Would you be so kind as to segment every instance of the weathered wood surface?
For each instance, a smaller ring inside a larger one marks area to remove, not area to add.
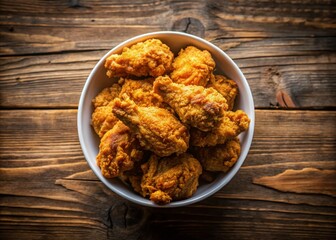
[[[217,1],[186,0],[182,1],[108,1],[92,0],[46,1],[0,0],[0,239],[229,239],[336,239],[336,202],[335,198],[336,144],[336,80],[336,4],[329,0],[317,1],[313,0]],[[191,33],[209,40],[230,55],[242,70],[249,82],[257,109],[255,134],[250,152],[242,168],[230,183],[213,196],[199,203],[187,207],[172,209],[153,209],[140,207],[122,199],[105,187],[91,171],[84,158],[78,141],[76,122],[77,106],[81,90],[91,69],[107,51],[122,41],[139,34],[162,30],[173,30]]]
[[[328,1],[304,1],[298,2],[287,0],[275,5],[272,0],[260,2],[226,1],[220,2],[216,1],[161,1],[146,3],[140,1],[129,4],[121,4],[117,1],[106,3],[95,1],[41,2],[33,4],[22,1],[0,1],[0,26],[1,46],[0,55],[5,56],[19,56],[2,58],[0,69],[0,105],[7,108],[47,107],[58,108],[67,106],[76,107],[83,84],[90,71],[101,56],[117,44],[130,37],[142,33],[161,30],[176,30],[189,32],[204,37],[226,51],[242,69],[250,83],[255,99],[256,107],[264,108],[273,107],[316,108],[335,107],[336,99],[335,69],[336,65],[335,49],[336,35],[336,24],[333,18],[336,12],[336,8]],[[52,91],[43,91],[46,87]],[[284,101],[283,92],[287,97]]]
[[[1,144],[0,165],[1,223],[0,230],[2,235],[10,238],[23,238],[27,232],[32,239],[52,234],[60,238],[66,238],[72,234],[85,239],[106,239],[106,236],[117,236],[123,239],[165,239],[169,236],[178,237],[186,236],[192,238],[211,236],[222,236],[231,239],[236,238],[271,237],[275,234],[280,237],[288,234],[292,237],[305,238],[314,237],[328,238],[336,234],[335,224],[336,214],[334,210],[336,206],[336,200],[328,194],[328,190],[335,191],[335,179],[329,173],[335,169],[336,139],[335,134],[325,129],[336,129],[335,114],[327,111],[295,111],[257,110],[256,115],[256,123],[255,136],[250,153],[238,175],[225,187],[212,197],[190,207],[167,210],[157,210],[138,207],[119,198],[99,182],[84,160],[76,135],[76,110],[1,110],[0,115],[0,140]],[[277,177],[288,169],[299,172],[304,171],[306,184],[314,188],[314,193],[307,191],[292,179],[283,180]],[[333,181],[332,186],[324,185],[316,181],[316,172]],[[273,177],[274,184],[265,184],[265,178]],[[287,185],[287,189],[275,187],[282,182]]]
[[[289,0],[283,0],[276,3],[272,0],[262,1],[218,1],[214,0],[208,1],[196,1],[192,0],[182,1],[133,1],[129,3],[117,1],[82,1],[78,0],[62,1],[42,1],[31,3],[21,0],[19,1],[1,1],[0,9],[2,24],[1,31],[3,47],[1,51],[1,55],[13,55],[32,54],[50,52],[78,51],[86,50],[109,49],[121,41],[133,36],[151,31],[164,30],[175,30],[191,32],[213,41],[227,38],[274,37],[314,37],[335,36],[335,5],[329,0],[318,1],[312,0],[297,1]]]
[[[336,56],[335,51],[331,51],[336,41],[336,37],[329,39],[306,40],[296,38],[288,40],[275,39],[271,40],[248,40],[226,51],[233,58],[241,69],[248,80],[253,94],[256,108],[271,108],[275,106],[301,108],[319,108],[336,107],[336,72]],[[76,107],[84,84],[87,77],[94,66],[107,51],[91,51],[87,52],[57,54],[37,56],[3,57],[0,66],[0,106],[10,108],[44,107],[45,108]],[[278,96],[280,92],[286,93],[294,104],[289,105],[283,102],[282,98]],[[321,50],[316,50],[316,46],[320,46]],[[228,48],[224,43],[221,48]],[[231,41],[242,41],[240,39]]]

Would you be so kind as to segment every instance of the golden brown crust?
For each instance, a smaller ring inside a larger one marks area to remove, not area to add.
[[[185,85],[194,85],[205,86],[209,80],[212,73],[215,67],[215,62],[212,58],[210,53],[206,50],[200,50],[193,46],[189,46],[186,48],[181,50],[178,55],[174,60],[173,65],[173,71],[170,75],[173,81],[177,83],[181,83]]]
[[[229,79],[222,75],[215,75],[210,78],[210,82],[208,83],[206,87],[211,87],[215,89],[226,99],[228,106],[228,110],[231,111],[233,110],[234,104],[235,99],[238,93],[238,86],[234,80]]]
[[[178,115],[180,120],[184,123],[204,131],[208,131],[218,125],[223,116],[224,111],[227,107],[226,101],[222,95],[212,88],[206,88],[194,85],[188,86],[181,84],[174,83],[168,76],[159,76],[154,83],[154,92],[162,96],[163,100],[173,108]]]
[[[121,96],[126,93],[129,97],[132,100],[139,106],[144,107],[155,106],[165,108],[167,107],[167,104],[163,102],[163,100],[161,96],[153,92],[153,86],[154,78],[147,78],[149,79],[140,80],[124,79],[123,82],[124,82],[121,89],[120,96]]]
[[[92,101],[93,107],[94,108],[91,119],[91,124],[99,137],[102,138],[105,133],[111,129],[112,129],[118,120],[113,114],[112,111],[111,102],[114,98],[118,96],[121,90],[121,88],[119,84],[114,84],[110,87],[105,88],[99,93],[97,95]]]
[[[201,163],[203,168],[207,171],[216,171],[227,172],[237,161],[240,155],[241,149],[240,143],[238,137],[233,139],[229,140],[224,144],[217,145],[212,147],[194,147],[193,152],[197,158]]]
[[[113,128],[113,127],[118,121],[118,120],[114,115],[112,112],[112,106],[108,105],[109,106],[105,106],[97,107],[92,114],[92,116],[91,123],[95,131],[100,138],[102,138],[106,132]]]
[[[189,133],[187,128],[171,113],[166,109],[155,107],[138,107],[126,94],[122,95],[122,99],[118,98],[114,100],[113,111],[114,115],[120,119],[126,125],[132,129],[132,131],[139,140],[142,147],[155,153],[160,156],[168,156],[174,153],[183,153],[189,148]]]
[[[224,117],[218,126],[209,132],[204,132],[194,128],[190,130],[190,145],[202,147],[207,146],[214,146],[218,144],[223,144],[229,139],[231,139],[237,136],[242,132],[247,130],[249,126],[250,120],[245,112],[241,110],[237,110],[236,112],[229,111],[225,112]]]
[[[158,204],[166,204],[173,200],[178,200],[190,197],[195,193],[198,185],[198,178],[202,172],[202,168],[198,160],[191,155],[186,153],[181,155],[168,157],[160,159],[158,156],[152,155],[148,162],[141,166],[144,173],[141,184],[142,192],[143,196],[148,196],[154,202]]]
[[[99,93],[97,95],[92,101],[94,108],[100,107],[103,106],[107,106],[112,100],[118,96],[121,90],[121,88],[119,84],[113,84],[112,87],[105,88]]]
[[[157,39],[150,39],[143,42],[140,42],[129,47],[131,48],[125,47],[120,55],[118,54],[113,54],[106,59],[105,63],[105,67],[107,70],[107,76],[111,78],[114,77],[124,77],[133,76],[142,77],[151,76],[156,77],[168,73],[171,69],[171,67],[174,55],[170,50],[170,48]]]
[[[132,135],[130,129],[126,126],[119,120],[116,125],[110,130],[105,134],[101,140],[99,148],[99,153],[97,156],[97,164],[101,169],[103,176],[107,178],[113,178],[121,175],[125,171],[132,169],[134,165],[134,162],[142,160],[143,153],[138,142]]]

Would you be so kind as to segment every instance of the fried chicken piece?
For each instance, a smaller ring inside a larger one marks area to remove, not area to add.
[[[235,99],[238,93],[238,86],[234,80],[229,79],[222,75],[215,75],[210,78],[210,80],[206,87],[211,87],[215,89],[226,99],[228,106],[228,111],[232,111],[234,104]]]
[[[218,126],[209,132],[204,132],[194,128],[190,130],[190,145],[202,147],[207,146],[214,146],[218,144],[223,144],[229,139],[231,139],[237,136],[242,132],[247,130],[249,126],[250,120],[246,113],[241,110],[237,110],[236,112],[228,111],[224,113],[224,117]]]
[[[132,136],[130,129],[126,126],[120,121],[118,121],[113,128],[106,133],[101,140],[99,148],[99,152],[96,159],[98,167],[99,166],[104,177],[109,178],[113,178],[121,175],[125,171],[132,169],[134,166],[134,162],[140,161],[142,159],[143,153],[138,142],[136,138]]]
[[[113,54],[106,59],[105,63],[105,67],[107,70],[107,76],[111,78],[113,77],[117,77],[138,76],[136,77],[151,76],[156,77],[167,73],[171,70],[174,54],[171,52],[169,47],[157,39],[150,39],[143,42],[140,42],[131,46],[130,48],[124,47],[121,54]]]
[[[178,115],[182,122],[204,131],[208,131],[218,125],[223,116],[224,111],[227,107],[226,100],[222,95],[212,88],[206,88],[194,85],[186,86],[182,84],[175,83],[167,76],[164,77],[160,76],[154,81],[154,92],[162,96],[164,101],[172,107]]]
[[[130,185],[133,189],[133,190],[142,195],[141,182],[143,174],[142,168],[141,167],[144,163],[148,162],[149,158],[152,154],[150,151],[144,151],[144,153],[142,158],[140,161],[134,162],[134,166],[131,170],[125,171],[118,177],[124,182]]]
[[[201,163],[204,170],[209,171],[218,171],[227,172],[237,161],[240,155],[241,149],[240,143],[238,138],[234,138],[227,141],[223,144],[218,145],[211,147],[197,147],[193,148],[193,153]]]
[[[215,62],[212,58],[210,53],[206,50],[200,50],[193,46],[189,46],[186,48],[179,51],[178,57],[175,58],[173,62],[173,71],[170,76],[174,82],[179,83],[186,85],[195,85],[206,86],[207,83],[215,67]]]
[[[113,114],[112,111],[111,102],[114,98],[118,96],[121,90],[121,86],[118,84],[113,84],[112,87],[104,88],[92,101],[94,108],[91,119],[91,124],[99,137],[102,138],[105,133],[109,130],[112,129],[118,120]]]
[[[92,101],[94,108],[100,107],[103,106],[107,106],[114,98],[118,97],[119,94],[121,90],[121,86],[118,84],[113,84],[112,87],[104,88]]]
[[[139,106],[145,107],[154,106],[165,108],[168,108],[167,104],[163,102],[163,100],[161,96],[153,92],[153,84],[154,80],[153,78],[149,78],[144,80],[140,80],[124,79],[124,84],[123,84],[121,89],[120,96],[126,93],[130,98],[132,100]]]
[[[92,115],[91,124],[99,137],[102,138],[106,132],[113,128],[114,125],[119,121],[114,115],[112,112],[112,106],[109,104],[110,105],[97,107],[94,111]]]
[[[171,113],[166,109],[155,107],[143,107],[137,106],[126,94],[122,94],[122,99],[118,98],[114,100],[113,110],[114,115],[122,121],[129,127],[139,140],[142,147],[155,153],[160,156],[168,156],[174,153],[183,153],[188,149],[189,143],[189,133],[187,128]]]
[[[141,183],[142,178],[143,174],[141,169],[141,165],[137,163],[140,163],[136,161],[132,170],[123,172],[119,177],[124,183],[130,184],[134,191],[138,193],[142,194]]]
[[[149,196],[150,200],[158,204],[166,204],[174,200],[184,199],[192,196],[196,192],[198,184],[198,178],[202,172],[202,168],[198,160],[191,155],[186,153],[178,156],[172,156],[159,159],[159,157],[153,154],[147,163],[142,165],[142,169],[144,173],[141,183],[142,193],[143,197]]]

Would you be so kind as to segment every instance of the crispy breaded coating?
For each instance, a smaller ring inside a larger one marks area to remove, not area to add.
[[[105,88],[99,93],[97,95],[92,101],[94,108],[91,119],[91,124],[99,137],[102,138],[105,133],[109,130],[112,129],[118,120],[113,114],[112,111],[111,102],[114,98],[118,96],[121,90],[121,86],[118,84],[113,84],[112,87]]]
[[[126,126],[120,121],[118,121],[113,128],[106,133],[101,140],[99,148],[99,153],[96,158],[97,164],[100,168],[103,176],[107,178],[113,178],[121,175],[124,171],[131,170],[134,166],[134,162],[140,161],[142,159],[143,153],[137,140],[131,133],[130,129]]]
[[[113,84],[112,87],[104,88],[92,101],[94,108],[100,107],[103,106],[107,106],[114,98],[118,97],[119,94],[121,90],[121,86],[118,84]]]
[[[206,50],[200,50],[193,46],[189,46],[184,49],[180,50],[178,56],[174,59],[173,64],[173,71],[170,76],[174,82],[179,83],[186,85],[194,85],[205,86],[209,80],[212,73],[215,67],[215,62],[212,58],[210,53]]]
[[[133,76],[142,77],[151,76],[156,77],[167,73],[171,70],[174,54],[170,50],[168,46],[157,39],[150,39],[143,42],[140,42],[131,46],[130,48],[126,47],[123,50],[121,54],[113,54],[106,59],[105,63],[105,67],[107,70],[107,76],[111,78],[114,77],[124,77]]]
[[[238,138],[234,138],[227,141],[223,144],[218,145],[210,147],[196,147],[193,149],[193,153],[201,163],[204,170],[209,171],[219,171],[226,172],[230,170],[232,166],[236,163],[240,155],[241,149],[240,143]]]
[[[93,111],[92,116],[91,123],[95,131],[100,138],[102,138],[106,132],[113,128],[114,125],[119,121],[114,115],[112,112],[112,108],[111,104],[106,106],[102,106],[95,108],[94,113]]]
[[[143,175],[141,168],[141,164],[138,164],[143,161],[139,161],[141,162],[135,162],[134,165],[133,169],[124,172],[118,177],[124,182],[130,184],[135,192],[142,194],[141,184],[141,180]]]
[[[160,156],[168,156],[174,153],[182,153],[186,151],[189,145],[189,133],[187,128],[171,113],[166,109],[155,107],[143,107],[137,106],[126,94],[122,94],[122,99],[118,98],[114,100],[113,110],[114,115],[122,121],[128,126],[139,140],[142,147],[155,153]]]
[[[202,168],[198,160],[191,155],[186,153],[178,156],[173,156],[159,159],[159,157],[153,154],[147,163],[142,165],[142,169],[144,173],[141,183],[142,193],[143,197],[149,196],[150,200],[158,204],[166,204],[174,200],[184,199],[192,196],[196,191],[198,184],[198,178],[202,172]]]
[[[154,92],[162,96],[163,100],[170,105],[178,115],[181,121],[203,131],[208,131],[218,125],[223,116],[224,112],[227,108],[226,100],[222,95],[212,88],[206,88],[194,85],[186,86],[182,84],[175,83],[167,76],[164,77],[160,76],[154,81]]]
[[[202,147],[207,146],[214,146],[218,144],[223,144],[229,139],[231,139],[237,136],[242,132],[247,130],[249,126],[250,120],[245,112],[241,110],[237,110],[236,112],[228,111],[224,113],[224,117],[221,121],[219,125],[211,131],[207,132],[204,132],[194,128],[190,130],[190,145]]]
[[[236,97],[238,93],[238,86],[234,80],[229,79],[222,75],[215,75],[213,76],[212,76],[206,87],[211,87],[215,89],[226,99],[228,106],[228,110],[231,111],[233,110],[234,102]]]
[[[124,82],[121,89],[120,96],[126,93],[130,98],[132,100],[139,106],[146,107],[151,106],[155,106],[165,108],[167,107],[167,104],[163,102],[163,100],[161,96],[153,92],[153,86],[154,78],[147,78],[149,79],[140,80],[124,79]]]

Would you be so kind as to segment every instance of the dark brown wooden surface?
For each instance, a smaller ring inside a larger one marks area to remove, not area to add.
[[[131,1],[85,1],[81,0],[61,1],[1,1],[0,6],[0,239],[286,239],[336,239],[336,159],[336,6],[334,1],[327,0],[235,1]],[[173,30],[191,33],[202,37],[217,45],[228,53],[243,71],[252,90],[256,108],[256,122],[254,139],[245,163],[230,183],[210,198],[187,207],[171,209],[154,209],[137,206],[119,197],[104,186],[91,171],[84,158],[78,141],[76,119],[78,100],[83,86],[90,71],[99,59],[111,48],[122,41],[138,34],[161,30]]]

